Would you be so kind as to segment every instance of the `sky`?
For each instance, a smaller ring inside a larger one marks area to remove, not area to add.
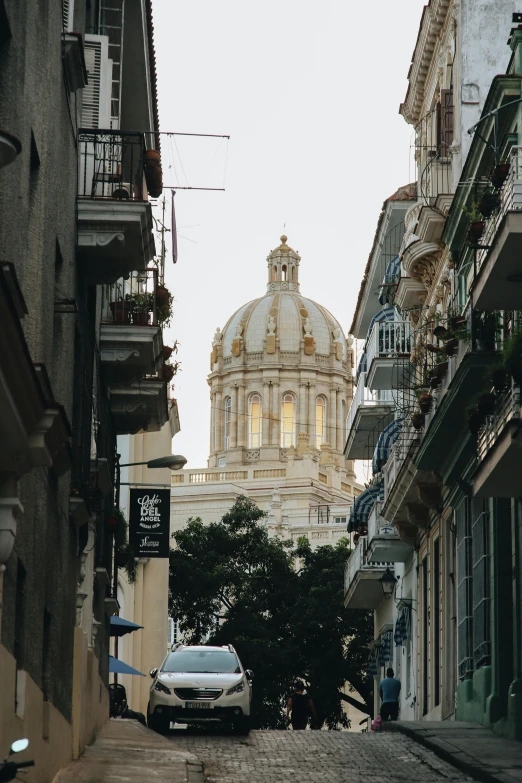
[[[173,452],[185,455],[188,468],[206,467],[209,447],[210,398],[207,382],[212,336],[242,304],[265,293],[267,256],[285,232],[289,245],[300,253],[300,292],[328,308],[348,332],[383,201],[413,177],[410,152],[411,129],[397,111],[407,91],[407,75],[421,19],[424,0],[356,2],[352,0],[264,0],[153,0],[160,122],[161,131],[230,135],[230,140],[186,136],[162,137],[163,184],[226,189],[222,191],[178,190],[175,195],[179,262],[167,259],[165,281],[175,298],[173,322],[164,339],[171,344],[178,339],[180,370],[174,379],[182,429],[173,440]]]

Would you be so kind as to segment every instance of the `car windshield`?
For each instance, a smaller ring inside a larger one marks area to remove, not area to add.
[[[166,672],[191,673],[239,673],[241,672],[236,655],[226,650],[221,651],[185,649],[171,653],[166,660],[162,670]]]

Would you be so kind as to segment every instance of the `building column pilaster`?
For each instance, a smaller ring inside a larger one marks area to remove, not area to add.
[[[315,436],[315,411],[316,389],[315,384],[309,384],[308,409],[308,416],[307,420],[308,426],[308,432],[310,443],[313,443],[314,447],[316,445]]]
[[[307,422],[308,418],[307,413],[306,399],[307,383],[302,381],[299,385],[299,406],[297,420],[298,424],[297,429],[297,435],[303,432],[308,434],[308,429]]]
[[[337,391],[335,387],[330,388],[330,407],[328,419],[329,425],[328,436],[327,441],[333,449],[336,449],[337,436],[336,435],[336,424],[337,420],[336,403]]]
[[[215,396],[215,405],[214,409],[215,413],[215,426],[214,430],[215,434],[215,452],[224,451],[223,436],[223,425],[222,396],[222,391],[217,389]]]
[[[263,384],[262,411],[262,446],[268,446],[270,442],[270,383],[266,380]]]
[[[215,392],[211,390],[210,397],[211,404],[210,419],[210,453],[212,454],[216,451],[215,444]]]
[[[271,424],[272,434],[271,441],[273,446],[277,446],[280,442],[280,411],[279,388],[279,381],[272,381],[272,415]]]

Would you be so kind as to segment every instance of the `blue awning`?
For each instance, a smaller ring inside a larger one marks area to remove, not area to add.
[[[386,305],[374,315],[370,323],[368,330],[368,338],[370,335],[373,327],[376,322],[391,321],[397,320],[397,316],[394,307]]]
[[[400,609],[395,626],[394,636],[395,646],[404,646],[405,642],[411,639],[411,617],[412,609],[411,604],[407,606],[404,606]]]
[[[367,488],[355,500],[350,513],[347,528],[347,532],[355,532],[358,527],[366,527],[369,515],[376,501],[384,497],[383,492],[384,490],[382,482],[381,484]]]
[[[381,666],[385,666],[386,664],[391,662],[393,657],[392,652],[393,634],[392,630],[384,632],[381,636],[381,643],[379,651],[379,662]]]
[[[110,636],[116,636],[120,637],[136,630],[144,628],[141,626],[116,615],[110,617]]]
[[[396,419],[385,427],[378,439],[374,453],[372,463],[372,469],[374,474],[381,471],[388,458],[391,448],[397,439],[402,427],[404,421],[404,417]]]
[[[115,657],[109,655],[109,673],[124,674],[134,675],[145,676],[145,675],[136,669],[127,664]]]
[[[397,255],[388,262],[379,297],[379,303],[382,305],[389,304],[393,299],[395,292],[397,283],[399,282],[401,274],[401,262],[399,256]]]

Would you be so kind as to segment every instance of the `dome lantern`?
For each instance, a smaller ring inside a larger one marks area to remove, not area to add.
[[[299,268],[300,258],[299,254],[287,245],[287,236],[283,234],[280,238],[282,244],[271,252],[267,258],[268,273],[267,294],[282,290],[299,291]]]

